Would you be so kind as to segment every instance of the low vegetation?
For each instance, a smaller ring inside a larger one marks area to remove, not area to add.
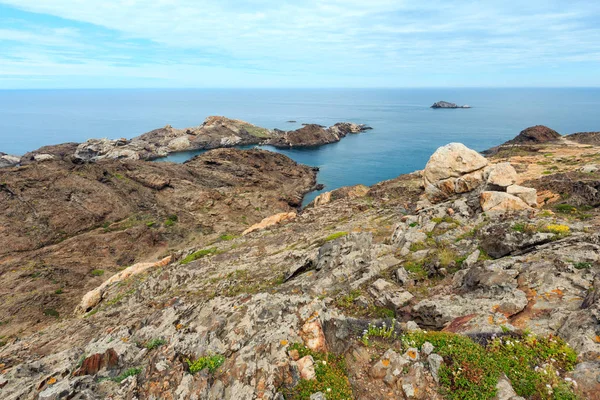
[[[225,357],[221,355],[209,355],[207,356],[201,357],[194,361],[187,359],[186,361],[188,365],[190,374],[194,374],[207,368],[210,373],[214,373],[225,361]]]
[[[418,331],[401,336],[404,347],[421,347],[425,341],[433,344],[436,352],[444,358],[444,362],[439,371],[439,375],[442,394],[450,400],[467,399],[492,399],[496,393],[496,385],[501,374],[506,374],[518,395],[526,398],[541,399],[577,399],[569,383],[562,378],[565,372],[573,369],[577,359],[576,354],[562,339],[552,336],[543,338],[528,334],[507,336],[493,339],[484,347],[468,337],[451,333]]]
[[[160,338],[157,338],[153,339],[144,344],[144,347],[150,350],[152,350],[161,346],[167,343],[166,340]]]
[[[320,392],[326,395],[327,400],[344,400],[353,398],[352,388],[348,379],[344,357],[329,353],[313,351],[301,344],[295,343],[288,349],[298,351],[300,358],[309,355],[313,357],[316,378],[313,380],[306,380],[302,379],[295,387],[283,389],[282,392],[286,399],[299,400],[308,400],[313,393]]]
[[[348,232],[342,231],[340,232],[334,233],[328,236],[322,241],[327,242],[328,242],[344,236],[348,235]]]
[[[194,261],[202,258],[209,255],[217,253],[218,251],[217,249],[213,247],[214,248],[209,248],[200,250],[193,253],[185,257],[181,262],[181,264],[187,264]]]

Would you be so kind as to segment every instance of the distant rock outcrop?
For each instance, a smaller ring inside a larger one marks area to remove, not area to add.
[[[472,108],[468,105],[463,105],[461,106],[454,103],[443,101],[439,101],[435,103],[429,108],[439,109],[440,108],[450,109],[463,108]]]
[[[484,151],[482,153],[486,155],[493,155],[504,149],[509,149],[515,146],[519,146],[519,148],[527,149],[530,146],[556,141],[562,137],[558,132],[544,125],[538,125],[530,127],[523,130],[514,138],[506,142],[499,146],[494,147]]]
[[[558,132],[546,126],[542,125],[537,125],[525,129],[518,134],[515,138],[505,143],[506,144],[538,144],[556,140],[562,136]]]
[[[582,144],[591,145],[600,145],[600,132],[578,132],[565,136],[566,139]]]

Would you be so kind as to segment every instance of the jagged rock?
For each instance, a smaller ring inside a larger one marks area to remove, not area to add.
[[[439,383],[439,377],[438,373],[439,369],[443,363],[443,359],[440,355],[436,354],[430,354],[427,358],[428,365],[431,373],[436,383]]]
[[[517,394],[514,390],[509,379],[503,374],[499,379],[496,386],[497,392],[493,400],[510,400],[517,396]]]
[[[536,232],[531,233],[515,231],[512,227],[512,223],[505,223],[501,224],[491,224],[483,228],[480,232],[480,247],[489,255],[494,258],[498,258],[503,257],[509,254],[525,250],[549,242],[554,238],[554,234],[550,233]]]
[[[518,197],[503,192],[489,191],[481,192],[480,199],[480,204],[484,212],[495,213],[508,213],[531,209],[531,207]]]
[[[303,326],[300,333],[305,345],[310,349],[314,351],[327,351],[327,346],[321,323],[319,319],[314,319],[314,320],[306,322]]]
[[[396,270],[395,275],[396,280],[403,286],[406,286],[412,284],[412,280],[409,275],[405,268],[401,267]]]
[[[118,366],[119,358],[117,353],[111,348],[106,350],[104,354],[97,353],[85,358],[80,368],[73,373],[73,376],[94,375],[100,371],[104,369],[109,369],[114,368]]]
[[[434,349],[434,347],[430,342],[427,342],[423,343],[421,350],[424,353],[422,354],[428,355],[432,353]]]
[[[528,205],[532,207],[537,207],[537,193],[536,189],[532,188],[525,187],[517,185],[511,185],[506,188],[507,193],[518,197],[522,200]]]
[[[15,156],[10,155],[0,152],[0,168],[11,167],[18,165],[20,161],[20,158]]]
[[[399,309],[413,298],[414,296],[407,291],[383,279],[377,279],[369,288],[369,293],[375,298],[375,302],[382,306],[389,307],[395,309]]]
[[[589,173],[589,174],[598,172],[600,169],[600,168],[598,165],[594,164],[589,164],[584,166],[579,169],[582,173]]]
[[[482,252],[478,249],[477,249],[471,253],[465,260],[463,263],[463,267],[465,268],[469,268],[473,266],[478,260],[481,253]]]
[[[321,392],[317,392],[312,394],[311,393],[310,400],[326,400],[326,395]]]
[[[486,180],[488,185],[498,186],[504,188],[505,188],[511,185],[514,185],[517,180],[517,173],[510,163],[504,162],[506,163],[500,163],[487,167],[485,173],[487,176]]]
[[[343,199],[352,199],[366,196],[370,189],[364,185],[357,185],[353,186],[344,187],[320,194],[307,206],[307,208],[314,207],[318,207],[329,203],[336,200]]]

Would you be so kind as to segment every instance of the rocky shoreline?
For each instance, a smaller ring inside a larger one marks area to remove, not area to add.
[[[169,125],[143,134],[132,139],[90,139],[83,143],[66,143],[41,147],[20,157],[0,153],[0,168],[58,159],[77,163],[92,162],[104,159],[150,160],[163,157],[173,153],[196,150],[205,150],[250,145],[270,145],[281,148],[318,146],[337,142],[349,134],[356,134],[371,129],[366,125],[342,122],[327,128],[316,124],[303,124],[302,128],[290,131],[262,128],[244,121],[215,116],[207,117],[203,124],[197,127],[178,129]]]
[[[547,127],[538,126],[523,130],[516,138],[481,155],[456,142],[439,148],[422,170],[368,187],[359,185],[322,194],[300,213],[296,209],[304,193],[315,185],[315,171],[278,154],[255,150],[217,149],[181,165],[109,159],[80,164],[61,158],[0,171],[2,205],[0,279],[0,396],[7,399],[109,398],[246,399],[465,399],[597,399],[600,392],[600,174],[600,148],[595,143],[595,133],[561,136]],[[277,136],[280,144],[296,143],[297,133]],[[346,129],[338,127],[319,137],[336,139]],[[305,137],[324,128],[308,126]],[[71,154],[72,146],[64,145],[61,152]]]

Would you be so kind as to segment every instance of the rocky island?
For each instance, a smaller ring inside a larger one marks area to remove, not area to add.
[[[600,168],[600,150],[594,133],[562,136],[546,127],[532,127],[485,157],[459,143],[447,144],[433,153],[425,169],[368,187],[360,185],[321,194],[308,208],[298,210],[303,195],[315,185],[315,171],[284,156],[260,150],[214,149],[182,165],[144,162],[174,141],[197,146],[225,145],[230,134],[247,141],[258,135],[283,147],[298,142],[300,134],[233,129],[211,122],[202,136],[172,131],[145,134],[145,139],[91,150],[70,144],[43,150],[53,158],[0,170],[0,233],[0,394],[3,399],[367,399],[597,399],[600,392]],[[306,126],[303,144],[332,140],[353,131],[350,127],[325,128]],[[105,156],[123,149],[125,157]]]
[[[461,106],[454,103],[447,102],[445,101],[440,101],[435,103],[429,108],[440,109],[440,108],[447,109],[466,108],[472,108],[468,105],[463,105]]]

